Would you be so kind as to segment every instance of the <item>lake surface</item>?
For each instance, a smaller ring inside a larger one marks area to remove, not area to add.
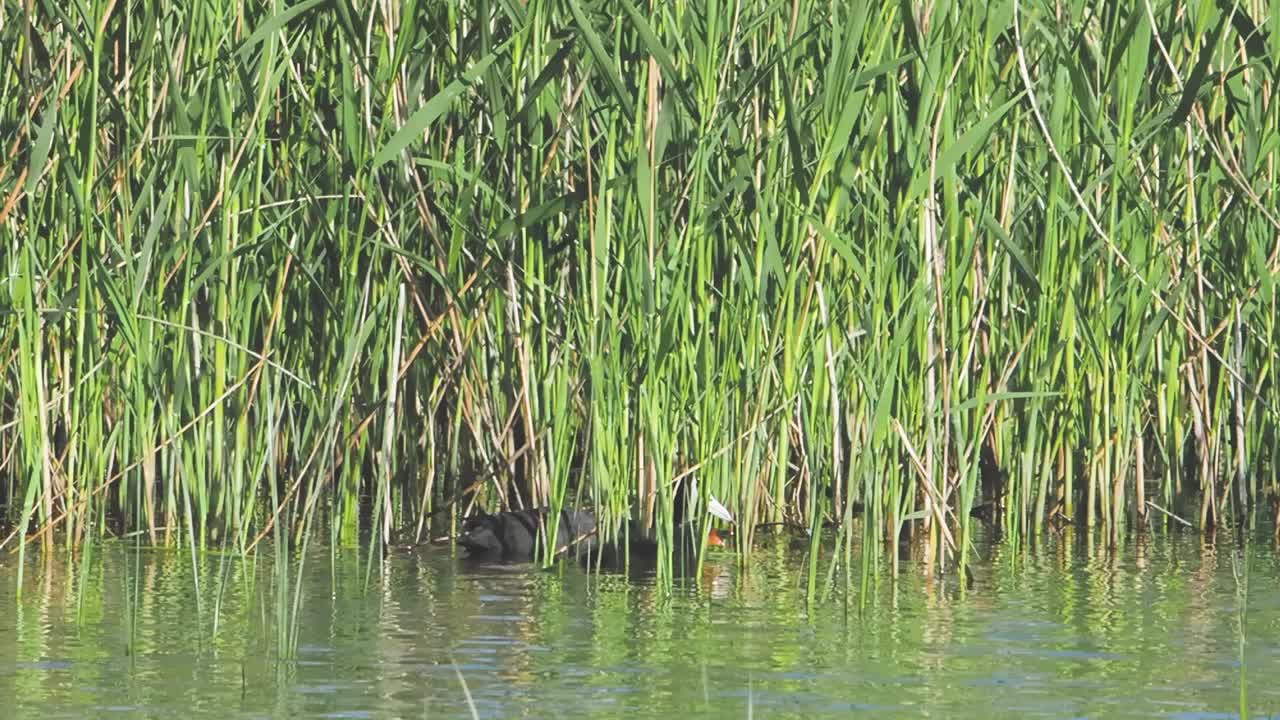
[[[27,560],[22,597],[16,598],[17,555],[0,557],[0,715],[7,718],[471,717],[501,718],[842,717],[1237,717],[1244,683],[1250,716],[1280,715],[1280,556],[1268,542],[1252,542],[1242,555],[1249,571],[1242,667],[1234,545],[1189,534],[1160,537],[1110,550],[1079,535],[1047,538],[1021,554],[999,545],[982,547],[971,585],[927,581],[912,565],[871,593],[862,612],[839,598],[809,608],[805,602],[803,556],[782,542],[764,542],[747,571],[721,555],[667,596],[650,580],[590,575],[571,563],[547,572],[528,566],[474,567],[442,548],[391,551],[382,562],[352,550],[310,552],[281,586],[269,550],[246,562],[233,555],[200,556],[198,589],[189,551],[146,550],[122,541],[94,549],[85,563],[58,553]],[[279,649],[290,626],[297,629],[297,655],[282,660]]]

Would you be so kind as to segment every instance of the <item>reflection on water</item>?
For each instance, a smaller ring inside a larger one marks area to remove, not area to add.
[[[812,717],[872,713],[878,716],[1129,716],[1230,717],[1238,715],[1243,678],[1251,715],[1280,714],[1280,565],[1273,546],[1250,547],[1243,669],[1240,664],[1239,603],[1230,547],[1210,547],[1196,535],[1175,535],[1111,550],[1077,536],[1051,538],[1021,556],[997,545],[983,549],[969,586],[904,570],[897,583],[883,582],[862,608],[839,600],[806,608],[803,559],[783,543],[762,545],[747,571],[721,556],[666,597],[649,581],[588,574],[571,564],[546,572],[527,566],[471,566],[440,549],[399,551],[378,562],[352,552],[312,554],[281,583],[267,554],[248,561],[214,553],[200,559],[198,591],[189,554],[114,544],[95,550],[87,562],[69,563],[61,552],[28,561],[23,597],[16,599],[16,556],[0,558],[0,693],[7,717],[470,717],[467,695],[481,717]],[[280,660],[278,619],[296,605],[297,655]]]

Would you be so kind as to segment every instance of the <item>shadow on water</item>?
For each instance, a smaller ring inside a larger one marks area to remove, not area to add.
[[[571,565],[581,572],[644,582],[656,582],[659,572],[659,551],[656,541],[647,540],[625,544],[609,544],[588,548],[566,549],[558,559],[555,567],[562,570],[561,565]],[[538,566],[528,560],[505,558],[499,554],[461,552],[457,562],[458,572],[474,574],[533,572]],[[688,580],[700,574],[696,552],[689,543],[682,543],[672,555],[670,570],[673,580]],[[711,548],[702,565],[701,577],[726,577],[735,557],[727,551]]]

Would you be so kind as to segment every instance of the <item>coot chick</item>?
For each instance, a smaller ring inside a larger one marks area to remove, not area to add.
[[[590,568],[611,572],[629,571],[633,577],[643,577],[657,572],[659,561],[659,542],[653,535],[633,529],[633,533],[627,542],[600,543],[597,550],[581,558]],[[672,569],[678,576],[688,575],[696,567],[699,539],[692,523],[680,523],[673,528]],[[722,529],[708,528],[706,543],[708,548],[724,548],[730,545],[731,532]]]

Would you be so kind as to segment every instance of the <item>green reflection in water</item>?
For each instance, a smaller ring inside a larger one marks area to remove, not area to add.
[[[907,716],[1136,716],[1229,717],[1238,712],[1241,675],[1231,552],[1188,535],[1109,549],[1065,535],[1016,558],[1000,547],[986,548],[969,587],[905,572],[896,583],[883,582],[863,613],[838,601],[807,609],[804,599],[804,559],[781,544],[763,547],[748,571],[722,557],[665,596],[651,581],[590,575],[569,564],[544,573],[529,566],[474,567],[439,549],[392,553],[366,585],[367,558],[342,550],[333,563],[322,554],[304,565],[296,658],[277,660],[276,574],[267,551],[248,561],[213,553],[202,557],[199,605],[188,555],[110,544],[93,553],[86,567],[54,554],[28,560],[25,596],[15,600],[16,566],[9,557],[0,574],[0,691],[11,717],[456,717],[470,714],[454,668],[460,668],[479,713],[486,717],[724,717]],[[1280,713],[1280,568],[1274,547],[1248,549],[1250,579],[1245,652],[1250,712],[1259,715]]]

